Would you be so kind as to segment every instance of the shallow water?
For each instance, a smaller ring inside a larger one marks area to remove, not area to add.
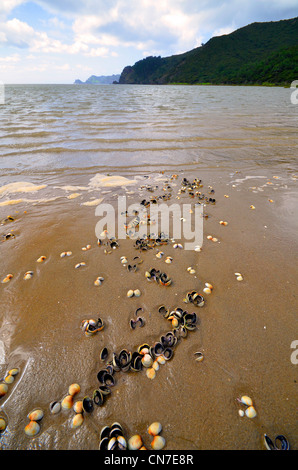
[[[263,434],[288,436],[291,448],[297,448],[297,366],[291,362],[291,344],[296,338],[297,312],[297,239],[297,107],[290,104],[290,89],[257,87],[47,86],[7,86],[6,103],[1,112],[0,219],[12,215],[16,220],[0,225],[1,237],[9,232],[16,236],[0,243],[1,280],[10,272],[15,276],[8,284],[1,284],[1,377],[12,367],[20,367],[20,372],[6,396],[0,399],[1,413],[7,417],[8,427],[0,436],[0,446],[4,449],[98,449],[100,428],[118,420],[123,426],[127,438],[139,432],[150,449],[147,427],[155,419],[162,423],[167,449],[264,449]],[[129,273],[119,262],[124,254],[130,259],[139,254],[132,240],[120,240],[120,248],[107,255],[96,243],[95,227],[98,220],[94,210],[101,201],[116,204],[118,194],[126,195],[128,204],[162,194],[167,180],[173,189],[170,203],[195,202],[186,195],[177,196],[183,177],[202,179],[202,191],[209,196],[210,186],[215,190],[216,205],[205,204],[203,252],[174,249],[171,244],[161,249],[174,259],[170,266],[155,257],[156,249],[139,255],[144,259],[136,273]],[[98,385],[96,374],[103,366],[98,355],[103,346],[118,354],[123,347],[133,351],[144,342],[152,344],[171,327],[158,313],[158,306],[192,308],[182,302],[187,291],[203,289],[205,282],[211,282],[215,288],[202,308],[197,308],[198,328],[177,344],[172,359],[159,369],[154,380],[149,380],[144,373],[116,373],[116,384],[103,407],[96,408],[76,431],[70,428],[73,411],[64,411],[55,417],[49,413],[49,402],[63,398],[70,384],[77,381],[81,387],[80,398],[91,394]],[[28,413],[39,405],[45,411],[40,434],[30,439],[24,433]],[[145,281],[145,270],[161,266],[173,278],[173,284],[167,288]],[[252,396],[257,412],[256,419],[239,418],[236,398],[242,394]],[[88,339],[80,328],[81,320],[99,315],[104,321],[105,329]],[[144,327],[130,330],[129,321],[138,306],[143,307]],[[129,288],[141,288],[141,298],[128,299],[125,294]],[[203,362],[195,362],[193,353],[199,350],[205,354]],[[96,287],[92,284],[98,275],[105,277],[102,286]],[[33,279],[23,280],[24,272],[34,270]],[[59,253],[72,250],[72,257],[60,259]],[[152,194],[144,188],[148,183],[158,187]],[[244,280],[237,283],[234,272],[242,272]],[[196,268],[195,277],[186,272],[189,265]],[[209,234],[218,237],[217,244],[206,239]],[[48,257],[44,263],[35,263],[42,254]],[[86,267],[73,268],[80,261],[86,261]],[[226,227],[219,224],[220,219],[229,221]],[[81,251],[90,242],[91,250]]]

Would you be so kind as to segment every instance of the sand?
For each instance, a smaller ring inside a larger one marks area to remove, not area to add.
[[[119,248],[110,251],[104,243],[98,247],[95,232],[95,207],[87,204],[103,197],[101,191],[70,199],[64,197],[52,202],[34,206],[28,203],[9,206],[9,213],[16,219],[1,226],[1,235],[11,232],[16,235],[0,244],[1,266],[1,280],[9,273],[13,274],[12,281],[0,285],[3,316],[1,327],[2,349],[1,377],[12,367],[20,367],[20,372],[4,397],[0,399],[1,414],[7,417],[8,426],[0,438],[0,449],[98,449],[100,428],[115,421],[121,422],[127,439],[137,433],[142,436],[146,447],[151,449],[147,426],[154,421],[161,421],[167,450],[224,449],[264,449],[263,434],[267,433],[272,439],[279,434],[285,435],[293,448],[297,447],[296,406],[296,389],[297,370],[291,360],[291,344],[295,337],[296,326],[297,266],[295,262],[297,215],[295,200],[295,179],[292,174],[272,174],[264,170],[241,173],[192,168],[188,171],[177,171],[178,179],[171,180],[171,172],[153,175],[158,188],[152,192],[138,192],[138,186],[148,182],[140,179],[137,185],[127,184],[132,203],[161,194],[164,182],[169,180],[173,195],[170,202],[195,202],[186,194],[176,199],[183,178],[201,178],[204,192],[217,201],[204,207],[204,241],[201,252],[174,249],[172,243],[159,248],[165,253],[161,259],[156,258],[157,249],[139,253],[131,239],[119,240]],[[97,374],[104,365],[99,358],[101,348],[108,347],[109,359],[124,348],[133,351],[142,343],[152,344],[172,327],[157,311],[160,304],[170,308],[181,307],[198,315],[197,329],[178,341],[172,359],[161,366],[153,380],[148,379],[144,370],[138,373],[115,372],[116,385],[102,407],[96,407],[90,415],[85,412],[83,425],[76,430],[70,429],[74,412],[65,410],[54,416],[50,414],[49,403],[64,398],[71,383],[80,383],[81,391],[76,399],[91,395],[98,386]],[[24,432],[28,413],[39,406],[44,410],[40,434],[30,439]],[[182,302],[187,292],[193,290],[201,292],[206,282],[213,284],[212,294],[205,296],[205,305],[201,308]],[[105,328],[92,337],[86,337],[80,327],[82,319],[100,317],[104,320]],[[237,398],[244,394],[251,397],[257,412],[256,418],[239,417]],[[173,283],[166,287],[147,281],[144,274],[153,267],[166,271]],[[129,272],[120,262],[120,256],[126,256],[130,262],[137,255],[143,260],[136,272]],[[139,306],[146,325],[132,330],[128,324]],[[115,186],[112,192],[104,194],[104,202],[114,201],[121,188]],[[126,298],[128,289],[140,289],[141,297]],[[22,276],[31,269],[34,273],[32,279],[25,281]],[[199,363],[193,354],[199,350],[205,359]],[[104,278],[102,285],[95,287],[94,282],[99,275]],[[72,251],[72,257],[59,258],[62,251]],[[7,207],[1,207],[1,218],[8,216]],[[75,264],[84,261],[87,265],[75,270]],[[173,258],[171,265],[164,262],[167,255]],[[42,263],[35,262],[43,254],[47,259]],[[186,269],[191,266],[197,271],[191,275]],[[243,281],[238,282],[235,275],[242,273]],[[70,191],[77,191],[76,185],[68,185]],[[206,239],[210,233],[218,242]],[[131,174],[127,181],[135,181],[135,175]],[[92,245],[90,250],[81,251],[88,244]],[[219,221],[228,221],[228,226],[221,225]],[[209,185],[216,191],[211,196]],[[80,187],[91,188],[84,182]]]

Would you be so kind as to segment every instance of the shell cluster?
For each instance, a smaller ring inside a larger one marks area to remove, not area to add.
[[[85,333],[86,336],[92,336],[98,332],[99,331],[103,330],[104,326],[104,323],[102,319],[100,318],[96,319],[98,320],[91,319],[87,320],[82,320],[81,324],[81,328]]]
[[[127,443],[123,433],[123,428],[118,422],[114,422],[111,426],[104,426],[101,431],[100,435],[100,439],[99,450],[109,451],[126,450],[127,448]]]
[[[159,434],[162,432],[162,427],[161,423],[157,422],[153,422],[147,429],[148,434],[153,438],[150,444],[153,450],[162,450],[165,446],[166,442],[164,437]],[[128,441],[128,450],[148,450],[144,445],[141,435],[137,434],[131,437]]]
[[[1,380],[0,385],[0,398],[4,397],[8,392],[9,388],[8,385],[12,384],[14,382],[15,378],[15,377],[19,372],[19,368],[14,368],[9,370],[5,377]]]
[[[37,408],[37,409],[32,410],[27,416],[27,418],[31,421],[25,426],[24,430],[26,435],[30,437],[34,437],[36,435],[40,432],[40,422],[42,419],[44,415],[44,413],[42,409]]]
[[[246,416],[249,418],[253,418],[257,416],[257,413],[254,406],[253,407],[253,402],[251,398],[248,396],[244,395],[237,399],[237,401],[241,404],[242,404],[247,407],[246,408],[244,412],[241,408],[239,411],[239,416],[242,417],[245,415]]]
[[[67,394],[63,398],[62,400],[55,401],[51,402],[49,407],[51,414],[58,414],[62,410],[66,411],[71,409],[75,412],[75,416],[72,419],[71,424],[71,428],[75,429],[83,424],[84,420],[83,411],[83,404],[82,400],[75,401],[75,396],[80,393],[81,389],[80,384],[74,383],[69,386]]]
[[[184,297],[184,302],[187,303],[191,303],[199,307],[203,307],[205,302],[204,297],[196,291],[191,291],[187,293],[185,299]]]
[[[167,275],[166,273],[163,273],[159,270],[155,270],[157,269],[153,268],[149,271],[147,271],[145,272],[145,276],[149,282],[153,280],[163,286],[167,286],[171,285],[172,281]]]

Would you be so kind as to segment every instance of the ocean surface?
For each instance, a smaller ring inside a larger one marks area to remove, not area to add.
[[[264,432],[273,440],[278,433],[286,436],[292,449],[298,448],[297,417],[297,365],[292,361],[297,337],[297,313],[298,145],[297,126],[298,106],[291,103],[291,89],[273,87],[88,85],[6,85],[5,102],[0,107],[0,378],[4,379],[11,368],[19,368],[19,372],[0,401],[0,416],[5,418],[8,427],[0,434],[0,449],[98,449],[101,428],[116,421],[122,423],[126,439],[140,433],[147,448],[151,446],[147,428],[152,421],[161,421],[167,450],[224,449],[264,449]],[[102,201],[116,203],[118,195],[126,195],[130,204],[166,195],[170,202],[204,204],[203,246],[201,251],[175,249],[172,243],[143,252],[139,251],[131,239],[120,240],[118,249],[110,249],[109,240],[97,245],[95,209]],[[197,328],[179,339],[172,358],[159,368],[151,381],[144,372],[115,372],[116,384],[103,405],[84,415],[84,424],[76,429],[72,429],[73,410],[63,410],[56,416],[49,411],[50,402],[63,400],[71,383],[79,383],[81,390],[76,399],[91,396],[98,385],[97,374],[105,365],[98,355],[107,346],[109,361],[124,348],[134,352],[142,343],[152,345],[173,326],[158,312],[161,305],[171,310],[178,307],[197,314]],[[44,411],[40,432],[33,438],[24,434],[28,412],[39,407]],[[202,292],[207,281],[214,286],[202,309],[184,302],[188,291]],[[143,274],[152,268],[161,269],[173,280],[169,288],[147,280]],[[105,329],[88,338],[81,329],[82,321],[101,317]],[[251,396],[257,413],[253,420],[238,414],[246,408],[236,399],[244,395]],[[183,188],[183,179],[202,181],[193,195]],[[121,263],[120,256],[126,256],[129,264],[140,257],[136,272],[131,272]],[[143,316],[144,327],[130,328],[130,319]],[[127,298],[127,290],[141,290],[141,297]],[[203,354],[203,362],[195,361],[197,351]],[[93,283],[98,277],[104,278],[100,286]],[[172,257],[172,263],[165,264],[166,255]],[[234,273],[240,273],[243,280],[239,283]],[[165,254],[156,257],[158,249]],[[59,256],[69,250],[70,256]]]

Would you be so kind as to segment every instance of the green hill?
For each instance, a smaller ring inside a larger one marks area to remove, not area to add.
[[[254,23],[239,29],[230,34],[212,38],[204,45],[182,54],[163,58],[159,57],[148,57],[124,68],[119,79],[119,84],[169,84],[174,83],[197,84],[207,83],[212,84],[257,84],[288,85],[294,80],[298,78],[298,18],[283,20],[276,22]]]

